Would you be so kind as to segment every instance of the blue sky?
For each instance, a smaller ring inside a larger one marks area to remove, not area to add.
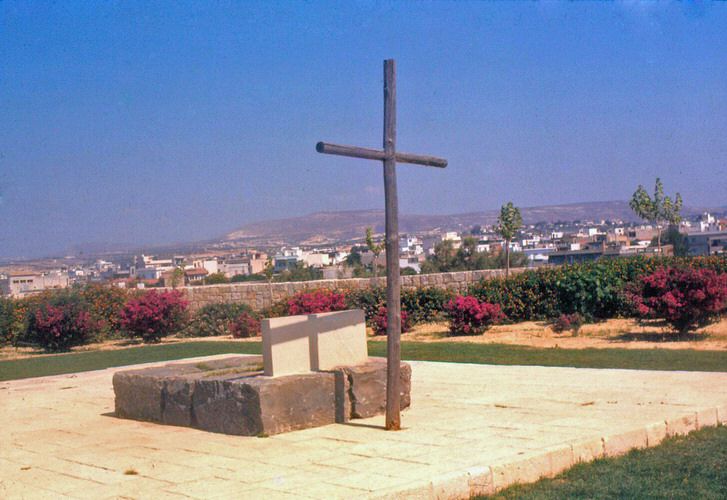
[[[314,211],[383,208],[381,169],[376,163],[319,155],[313,150],[317,140],[381,147],[382,107],[382,60],[395,57],[398,68],[398,146],[400,150],[447,157],[451,165],[445,170],[402,165],[399,169],[400,210],[405,213],[451,213],[492,209],[509,200],[521,206],[628,198],[638,184],[650,185],[660,175],[669,194],[679,190],[689,206],[727,205],[727,4],[562,3],[298,2],[50,2],[4,1],[0,11],[0,256],[36,256],[60,251],[80,242],[115,242],[141,245],[212,238],[249,221],[303,215]]]

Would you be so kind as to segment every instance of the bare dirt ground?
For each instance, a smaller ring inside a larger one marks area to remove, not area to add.
[[[647,349],[652,348],[667,349],[727,350],[727,319],[701,329],[687,337],[678,337],[665,326],[655,325],[642,325],[632,319],[612,319],[602,322],[584,325],[576,337],[570,332],[556,333],[544,322],[526,322],[495,326],[480,336],[448,336],[447,323],[432,323],[415,326],[412,331],[402,335],[402,340],[425,342],[466,342],[521,345],[544,348],[558,347],[568,349],[605,348]],[[385,337],[375,337],[372,339],[384,341]]]
[[[627,319],[613,319],[597,323],[584,325],[576,337],[570,332],[556,333],[544,322],[524,322],[513,324],[495,326],[482,335],[474,336],[448,336],[447,322],[417,325],[409,332],[402,335],[402,341],[433,342],[463,342],[520,345],[543,348],[583,349],[588,348],[665,349],[727,350],[727,317],[719,322],[702,329],[687,337],[678,337],[663,326],[655,325],[641,325],[638,321]],[[122,349],[142,345],[141,341],[133,341],[126,339],[119,339],[90,344],[74,348],[71,352],[77,352]],[[29,347],[2,347],[0,351],[0,361],[20,358],[58,355],[45,353],[40,349]],[[228,341],[235,340],[240,342],[259,341],[259,338],[241,339],[233,339],[230,335],[219,337],[171,337],[163,339],[161,344],[202,341]],[[373,336],[369,328],[370,340],[385,341],[385,336]]]

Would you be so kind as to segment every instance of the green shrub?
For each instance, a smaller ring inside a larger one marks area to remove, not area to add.
[[[444,306],[454,297],[454,293],[445,289],[433,287],[423,287],[425,288],[408,289],[402,290],[401,296],[402,308],[408,313],[408,317],[411,324],[416,324],[437,321],[444,319]]]
[[[348,309],[362,309],[365,313],[366,321],[368,325],[373,325],[374,319],[378,313],[380,307],[386,305],[386,289],[381,287],[375,287],[370,289],[360,289],[347,291],[345,295],[346,305]]]
[[[669,266],[677,268],[711,269],[719,273],[727,272],[727,257],[721,256],[699,257],[638,257],[607,259],[589,263],[528,271],[506,278],[483,280],[469,288],[469,293],[482,301],[500,304],[504,312],[511,321],[544,320],[566,314],[578,313],[586,320],[597,318],[630,317],[634,315],[632,305],[624,291],[627,284],[636,282],[640,277],[651,273],[660,267]]]
[[[79,294],[90,317],[97,329],[96,337],[102,339],[121,336],[120,327],[120,317],[121,311],[131,294],[127,290],[115,287],[99,284],[89,284],[84,287],[78,289]]]
[[[0,345],[10,344],[14,343],[17,332],[15,314],[15,304],[14,300],[10,298],[0,297]]]
[[[245,304],[239,303],[212,303],[204,306],[195,312],[190,322],[182,331],[180,335],[187,337],[202,337],[231,335],[232,332],[230,328],[231,322],[244,313],[252,313],[251,308]]]

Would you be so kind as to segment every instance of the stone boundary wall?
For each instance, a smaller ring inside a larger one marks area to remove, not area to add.
[[[190,310],[194,311],[208,304],[225,302],[244,303],[256,310],[260,310],[301,291],[319,289],[341,290],[346,289],[362,289],[386,286],[386,277],[374,278],[334,279],[299,282],[273,283],[240,283],[186,287],[178,288],[184,291],[190,304]],[[447,289],[457,293],[464,293],[470,285],[484,279],[504,276],[505,272],[502,268],[490,270],[467,271],[409,276],[401,276],[402,289],[425,287],[435,287]],[[527,268],[514,268],[509,271],[514,274],[523,271]]]

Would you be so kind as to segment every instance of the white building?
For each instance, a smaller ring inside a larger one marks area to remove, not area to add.
[[[303,257],[303,261],[307,266],[319,268],[323,267],[327,267],[333,264],[331,257],[328,253],[320,253],[317,252],[313,253],[306,253]]]
[[[38,274],[34,273],[11,273],[4,279],[0,280],[0,292],[5,295],[9,295],[13,297],[21,297],[48,289],[61,288],[66,288],[69,284],[69,278],[67,272],[54,271],[52,272]]]
[[[218,268],[217,272],[224,274],[228,278],[240,275],[251,275],[249,259],[238,258],[236,259],[229,259],[218,263]]]
[[[451,241],[453,248],[458,249],[461,247],[462,239],[460,235],[456,232],[447,232],[442,235],[441,241]]]
[[[218,262],[216,258],[212,258],[210,259],[199,259],[193,260],[191,268],[205,269],[209,274],[215,274],[219,272],[219,266]]]

